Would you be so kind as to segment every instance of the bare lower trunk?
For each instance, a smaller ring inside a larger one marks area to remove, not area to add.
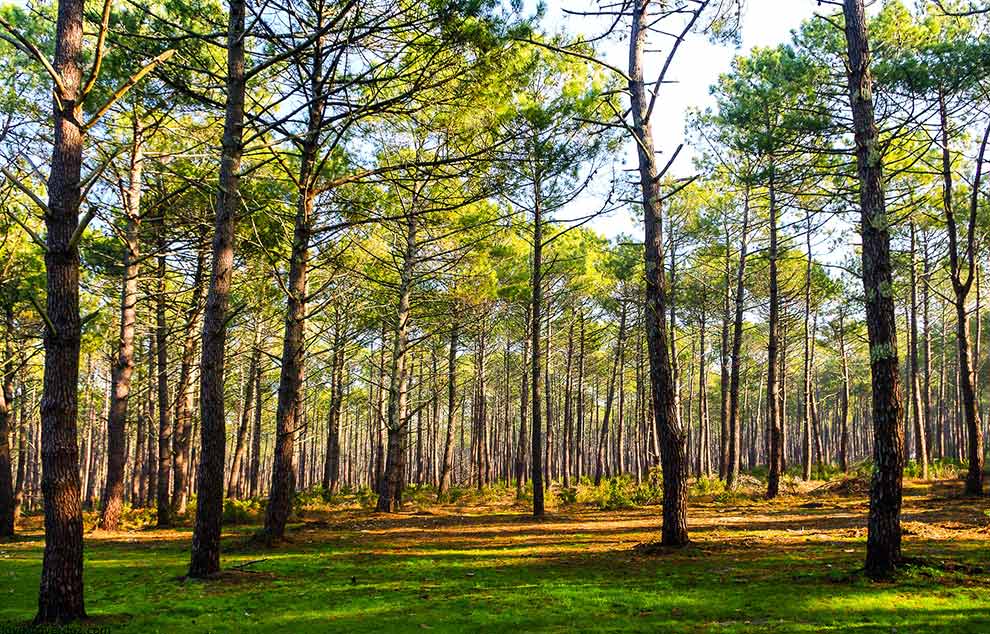
[[[134,345],[140,252],[139,240],[141,219],[140,200],[141,196],[143,152],[139,126],[134,124],[128,188],[125,207],[126,219],[124,253],[124,274],[120,313],[120,325],[117,356],[111,379],[111,398],[107,424],[107,475],[101,503],[99,526],[102,530],[113,531],[119,529],[124,496],[125,440],[125,430],[134,364]]]
[[[212,250],[213,254],[210,282],[203,317],[202,346],[200,381],[200,461],[197,470],[197,504],[189,573],[190,577],[206,577],[220,570],[220,535],[222,518],[225,452],[224,368],[229,299],[233,265],[235,228],[240,211],[239,180],[243,143],[245,87],[245,0],[230,0],[228,22],[226,108]]]
[[[871,485],[866,564],[866,573],[875,578],[890,576],[901,561],[901,538],[900,515],[902,500],[902,475],[904,460],[901,393],[894,312],[890,240],[883,188],[882,162],[878,131],[874,121],[869,46],[863,0],[843,0],[848,58],[848,84],[853,120],[860,191],[863,279],[871,365],[874,441],[874,469]]]
[[[398,303],[393,330],[393,342],[386,424],[388,442],[383,475],[380,485],[376,509],[381,512],[395,512],[401,509],[405,466],[406,406],[408,383],[408,362],[407,355],[412,286],[418,249],[417,242],[417,217],[411,213],[406,220],[406,242],[400,279]]]
[[[739,258],[735,279],[734,315],[732,332],[727,411],[728,423],[723,431],[728,437],[723,442],[726,453],[724,474],[728,488],[734,487],[739,474],[740,440],[740,422],[739,399],[744,310],[745,276],[747,260],[749,220],[749,193],[748,188],[745,194]]]
[[[198,251],[197,263],[193,279],[192,293],[184,327],[183,348],[178,380],[175,393],[175,439],[173,445],[174,476],[173,481],[172,501],[175,513],[182,514],[186,512],[189,471],[188,455],[190,450],[193,420],[192,416],[193,408],[192,376],[196,349],[196,327],[202,307],[202,291],[206,260],[205,245],[201,245]]]
[[[663,520],[660,542],[667,546],[681,546],[689,541],[687,527],[687,463],[685,433],[679,420],[666,319],[668,289],[663,270],[664,263],[661,200],[643,76],[642,59],[646,38],[648,0],[636,0],[633,15],[630,43],[630,91],[633,128],[637,143],[640,183],[644,208],[646,292],[645,303],[645,322],[650,364],[650,380],[652,388],[652,402],[663,474]]]
[[[172,459],[172,421],[168,385],[167,337],[168,329],[166,310],[165,284],[167,243],[164,228],[164,218],[160,217],[156,221],[158,260],[156,299],[156,373],[158,404],[158,422],[157,447],[158,475],[156,495],[157,526],[163,527],[171,524],[170,483]]]
[[[452,326],[448,356],[446,427],[441,465],[441,471],[439,479],[438,497],[445,495],[450,490],[453,465],[453,446],[454,424],[456,413],[456,370],[459,323],[454,319]]]

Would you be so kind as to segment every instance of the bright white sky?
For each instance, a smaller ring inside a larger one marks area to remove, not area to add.
[[[790,40],[790,35],[803,21],[812,17],[817,9],[815,0],[748,0],[743,19],[741,47],[713,45],[702,35],[690,36],[680,48],[669,77],[678,82],[665,88],[653,114],[653,126],[657,151],[670,152],[684,140],[686,113],[692,107],[702,109],[712,104],[709,88],[729,66],[736,55],[745,54],[755,46],[770,46]],[[547,0],[547,14],[543,27],[550,32],[565,31],[573,35],[593,35],[600,26],[595,18],[563,15],[562,7],[574,10],[587,10],[595,3],[584,0]],[[590,226],[610,237],[622,232],[638,236],[640,232],[632,218],[626,211],[619,211],[611,216],[597,219]],[[620,68],[627,66],[627,42],[609,42],[602,49],[605,59]],[[602,200],[591,193],[575,203],[581,207],[569,216],[580,216],[600,207]],[[691,172],[691,154],[683,150],[672,173],[682,176]],[[654,79],[662,62],[661,54],[654,54],[648,61],[646,70],[647,80]],[[654,36],[650,48],[668,47],[671,39]]]

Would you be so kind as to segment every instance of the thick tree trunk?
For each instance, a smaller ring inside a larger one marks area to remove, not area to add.
[[[893,298],[891,292],[893,286],[890,247],[889,220],[886,214],[878,130],[874,122],[873,85],[870,69],[870,53],[863,0],[844,0],[845,31],[848,56],[848,85],[853,119],[860,192],[863,276],[871,367],[874,439],[874,468],[871,487],[866,564],[866,573],[875,578],[890,576],[901,561],[901,536],[900,517],[904,455],[903,429],[900,424],[902,410]]]
[[[79,360],[81,329],[79,310],[79,253],[74,236],[78,227],[81,198],[81,168],[83,143],[80,64],[83,40],[83,0],[59,0],[57,12],[54,68],[61,78],[64,89],[54,101],[54,139],[48,186],[48,212],[44,215],[47,233],[45,255],[47,296],[43,390],[41,405],[41,456],[43,479],[45,542],[36,624],[54,624],[74,621],[85,617],[83,590],[83,545],[77,436]]]
[[[245,89],[245,0],[230,0],[228,21],[226,107],[212,251],[213,255],[209,288],[204,309],[200,379],[200,461],[197,470],[197,503],[189,572],[189,577],[200,578],[217,573],[220,568],[220,535],[222,518],[225,456],[224,368],[229,299],[233,267],[235,229],[240,211],[239,179],[243,144]]]
[[[663,520],[661,541],[664,546],[681,546],[689,541],[687,527],[687,464],[685,434],[678,416],[674,379],[670,357],[666,316],[668,290],[663,270],[664,264],[661,201],[643,72],[643,55],[646,39],[648,0],[636,0],[633,10],[629,65],[631,109],[639,163],[640,184],[644,208],[646,292],[645,303],[645,322],[650,364],[650,380],[652,387],[652,400],[663,474]]]

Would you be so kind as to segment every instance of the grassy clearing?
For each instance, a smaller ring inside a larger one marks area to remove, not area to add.
[[[956,482],[912,483],[908,486],[905,507],[905,552],[919,559],[891,583],[872,583],[858,573],[865,549],[865,499],[859,494],[837,494],[828,486],[768,503],[753,496],[712,493],[694,498],[691,511],[693,545],[685,550],[645,556],[636,547],[656,538],[658,508],[640,507],[603,511],[596,504],[579,502],[551,511],[545,521],[535,522],[502,491],[460,496],[459,505],[431,506],[421,494],[406,514],[377,516],[350,499],[329,510],[313,503],[292,527],[290,542],[270,551],[249,544],[252,524],[232,526],[225,533],[224,575],[211,582],[184,581],[190,535],[188,528],[86,535],[86,601],[96,627],[123,632],[221,632],[614,631],[755,633],[760,632],[990,632],[990,562],[987,500],[960,499]],[[0,624],[23,625],[34,613],[43,539],[36,529],[0,547]]]

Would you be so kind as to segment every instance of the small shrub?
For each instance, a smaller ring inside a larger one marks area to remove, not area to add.
[[[263,509],[262,504],[257,499],[239,500],[228,498],[224,500],[223,514],[222,519],[224,524],[230,525],[245,524],[256,522],[259,519]]]
[[[367,485],[363,485],[359,488],[358,488],[355,494],[356,499],[359,505],[365,508],[370,508],[376,506],[378,495]]]
[[[692,494],[698,496],[719,495],[725,491],[725,485],[723,481],[716,477],[702,476],[695,481],[692,487]]]
[[[629,494],[629,488],[631,488],[631,482],[628,476],[617,476],[603,481],[599,486],[592,489],[592,501],[602,510],[608,511],[629,508],[635,506]]]
[[[562,487],[556,491],[556,497],[557,501],[560,506],[571,506],[577,503],[578,497],[578,489],[575,487]]]
[[[636,505],[640,506],[661,504],[663,497],[663,479],[661,467],[657,466],[650,469],[646,481],[637,486],[634,491],[632,496],[632,500]]]

